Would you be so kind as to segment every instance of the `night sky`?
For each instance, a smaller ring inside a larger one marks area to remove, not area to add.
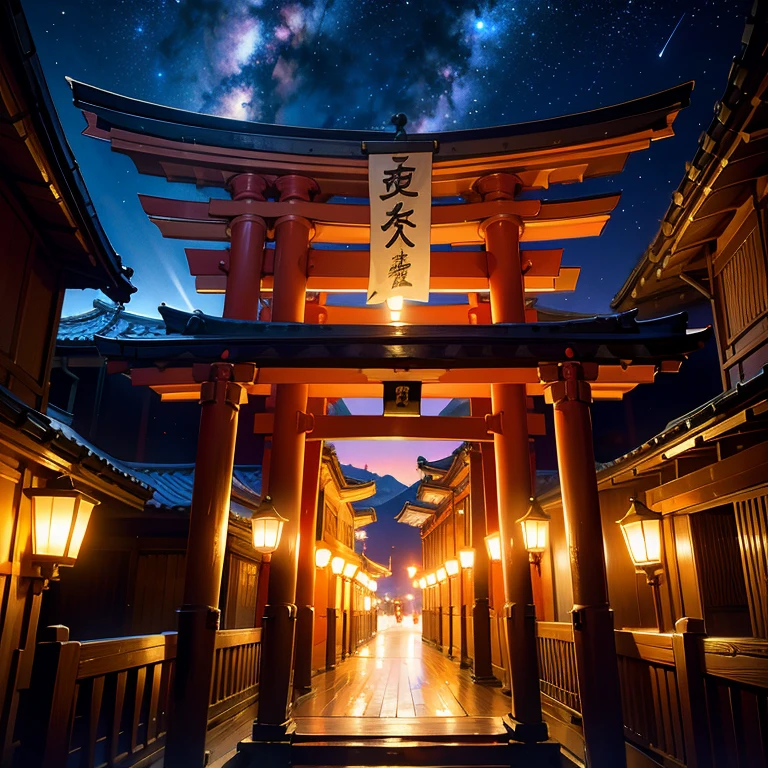
[[[180,243],[163,240],[140,209],[137,192],[200,200],[227,194],[221,190],[199,190],[139,175],[128,158],[110,152],[106,144],[80,136],[85,120],[73,106],[65,75],[139,99],[186,109],[260,121],[330,128],[389,128],[389,115],[399,110],[409,115],[409,131],[461,129],[534,120],[596,108],[636,98],[694,79],[693,103],[675,122],[676,135],[631,158],[622,176],[542,192],[549,199],[623,190],[623,199],[602,237],[565,243],[564,264],[583,267],[576,294],[544,298],[545,305],[602,313],[653,235],[726,83],[731,60],[737,53],[750,0],[625,0],[618,2],[507,0],[479,3],[348,0],[73,0],[25,0],[27,16],[60,115],[103,224],[124,262],[134,268],[138,291],[128,309],[154,315],[159,302],[220,315],[223,302],[220,296],[196,296]],[[454,445],[378,443],[369,455],[358,446],[339,447],[342,462],[368,462],[372,471],[391,472],[408,484],[416,479],[415,455],[435,458],[450,452]],[[70,292],[64,305],[67,315],[89,309],[96,292]]]

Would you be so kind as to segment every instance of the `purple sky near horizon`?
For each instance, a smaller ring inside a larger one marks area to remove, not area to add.
[[[441,459],[449,454],[462,443],[453,441],[426,441],[372,440],[370,441],[338,441],[334,443],[340,463],[362,467],[368,463],[369,470],[380,475],[390,474],[404,484],[409,486],[421,478],[416,465],[417,456],[422,456],[431,460]],[[344,400],[351,413],[357,415],[382,415],[382,402],[375,399],[357,398]],[[437,415],[450,401],[446,399],[424,399],[422,403],[422,414],[427,415]]]

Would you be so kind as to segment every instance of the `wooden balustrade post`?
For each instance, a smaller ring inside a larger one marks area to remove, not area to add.
[[[69,641],[69,629],[61,625],[45,627],[41,634],[43,640],[37,645],[29,689],[27,714],[21,739],[20,764],[26,768],[58,768],[66,764],[74,715],[75,694],[80,654],[80,642]]]
[[[703,656],[703,640],[706,635],[703,618],[681,618],[676,623],[672,641],[685,745],[686,764],[688,768],[711,768],[713,764],[709,732],[709,722],[707,714]]]

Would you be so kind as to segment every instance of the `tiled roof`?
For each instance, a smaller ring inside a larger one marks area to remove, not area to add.
[[[194,471],[194,464],[170,465],[124,462],[117,460],[87,441],[68,425],[48,414],[45,419],[50,422],[50,429],[70,444],[77,446],[86,457],[94,459],[113,472],[119,474],[142,489],[146,498],[147,493],[153,492],[146,505],[162,509],[188,509],[191,505]],[[254,465],[235,466],[232,486],[231,511],[242,517],[250,517],[260,500],[261,482],[261,467]]]
[[[73,344],[93,344],[94,335],[105,335],[113,337],[152,338],[166,335],[165,322],[160,318],[147,317],[127,312],[118,304],[112,304],[96,299],[93,303],[94,309],[86,313],[62,318],[59,325],[57,340],[59,346]]]
[[[127,465],[136,476],[142,478],[155,492],[148,505],[159,508],[178,509],[187,509],[191,505],[194,476],[194,464],[172,465],[131,463]],[[259,494],[261,490],[261,467],[252,465],[235,466],[232,486],[231,511],[242,517],[250,517],[254,508],[258,505],[260,499]]]

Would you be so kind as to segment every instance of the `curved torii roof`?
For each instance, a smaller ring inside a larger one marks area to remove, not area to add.
[[[233,174],[247,172],[275,175],[294,173],[311,176],[318,182],[324,196],[368,197],[367,159],[364,144],[392,140],[392,133],[279,126],[195,113],[137,100],[70,79],[75,104],[84,111],[87,123],[84,134],[112,142],[112,149],[130,156],[140,172],[199,185],[224,186]],[[658,93],[616,105],[567,116],[498,127],[413,135],[409,139],[438,143],[433,168],[433,195],[438,196],[469,196],[474,182],[485,174],[507,170],[518,175],[527,189],[541,189],[557,183],[570,183],[621,172],[630,153],[646,149],[653,140],[673,135],[672,125],[679,111],[689,104],[692,81]]]

